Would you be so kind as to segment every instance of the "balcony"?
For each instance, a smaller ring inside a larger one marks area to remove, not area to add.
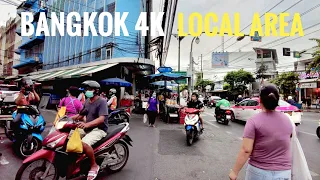
[[[34,17],[34,23],[36,20],[37,22],[40,14],[40,13],[44,12],[46,15],[48,11],[46,7],[42,7],[40,8],[34,11],[36,12],[33,13]]]
[[[16,35],[17,33],[20,37],[21,35],[21,27],[20,26],[16,28]]]
[[[37,36],[34,34],[29,37],[31,39],[29,40],[28,41],[23,43],[19,48],[20,49],[29,49],[36,45],[43,43],[45,39],[45,35],[43,34],[39,35],[41,36]]]
[[[13,66],[14,69],[19,69],[27,66],[41,64],[43,61],[42,54],[40,53],[38,54],[33,55],[35,56],[29,57],[27,58],[22,61],[20,62],[22,63]]]
[[[32,6],[36,1],[37,0],[25,0],[27,1],[23,2],[22,7],[28,7],[28,8]]]

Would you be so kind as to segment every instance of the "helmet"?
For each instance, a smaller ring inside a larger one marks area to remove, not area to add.
[[[22,87],[30,87],[35,83],[31,80],[32,79],[28,77],[25,77],[21,78],[21,79],[19,83],[19,87],[21,88]]]
[[[88,87],[94,90],[94,94],[97,95],[100,93],[100,84],[97,82],[92,80],[89,80],[85,81],[81,84],[84,88],[85,90],[87,86]]]
[[[288,96],[288,100],[292,100],[293,99],[292,96]]]
[[[88,81],[84,81],[82,84],[83,86],[92,88],[93,89],[100,89],[100,84],[98,82],[91,80],[86,80]]]
[[[238,95],[239,98],[242,98],[242,95]]]
[[[116,89],[112,88],[109,90],[109,95],[113,95],[116,94],[117,90],[116,92]]]

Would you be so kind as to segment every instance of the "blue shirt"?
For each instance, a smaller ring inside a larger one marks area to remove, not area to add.
[[[147,110],[150,111],[156,112],[158,109],[157,110],[158,100],[155,98],[151,97],[151,99],[150,97],[148,102],[149,106]]]

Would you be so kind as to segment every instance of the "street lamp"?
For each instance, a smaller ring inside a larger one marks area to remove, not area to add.
[[[237,36],[237,41],[240,41],[244,39],[246,37],[244,36],[239,36],[238,38]]]
[[[195,40],[195,41],[198,45],[200,42],[200,40],[198,36],[197,36]]]
[[[193,69],[193,46],[194,40],[198,45],[200,42],[200,40],[198,36],[197,36],[193,38],[191,42],[190,57],[190,65],[191,75],[191,79],[189,84],[189,88],[191,91],[190,95],[192,93],[194,89],[193,74],[194,74],[193,71],[194,67]]]

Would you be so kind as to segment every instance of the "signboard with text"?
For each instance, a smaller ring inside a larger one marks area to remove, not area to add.
[[[315,82],[313,83],[302,83],[300,86],[301,89],[312,88],[317,88],[317,83]]]
[[[298,72],[299,76],[299,79],[303,80],[304,79],[310,79],[319,78],[319,72],[315,71],[316,72],[305,73],[307,72]]]
[[[183,71],[173,71],[173,73],[178,74],[183,76],[187,76],[187,72]],[[187,77],[186,79],[178,80],[175,81],[179,84],[187,84]]]

